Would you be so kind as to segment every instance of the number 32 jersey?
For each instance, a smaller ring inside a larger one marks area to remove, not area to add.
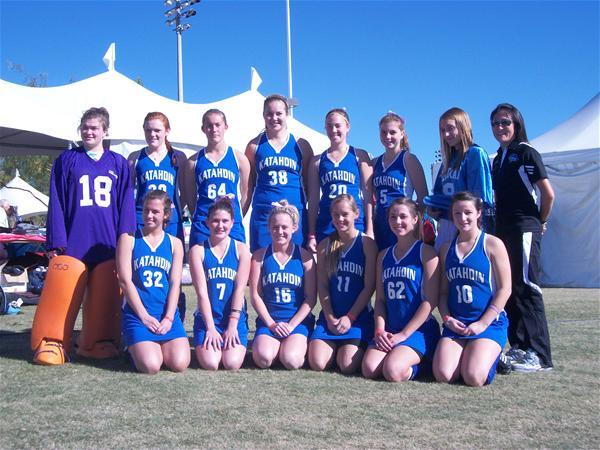
[[[65,248],[65,254],[76,258],[91,266],[114,258],[118,236],[124,233],[133,233],[135,229],[135,212],[133,190],[131,185],[129,167],[124,157],[109,150],[105,150],[101,157],[96,161],[89,157],[83,147],[64,151],[53,164],[50,182],[50,197],[47,226],[47,245],[49,249],[58,248]]]

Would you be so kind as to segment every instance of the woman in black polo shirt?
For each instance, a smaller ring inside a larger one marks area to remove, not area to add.
[[[528,142],[523,118],[517,108],[505,102],[497,106],[490,115],[493,134],[501,146],[493,162],[492,177],[496,203],[496,235],[505,243],[510,260],[512,275],[512,293],[506,306],[509,322],[508,337],[511,348],[506,354],[514,370],[525,372],[549,370],[553,367],[549,335],[540,285],[540,251],[541,237],[546,228],[546,223],[550,215],[554,198],[554,193],[540,155]],[[536,188],[540,195],[538,210]]]

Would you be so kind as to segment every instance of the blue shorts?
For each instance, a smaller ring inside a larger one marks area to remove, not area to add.
[[[206,326],[200,314],[196,312],[194,315],[194,325],[193,329],[194,335],[194,345],[195,347],[203,345],[204,343],[206,332]],[[237,330],[241,345],[247,348],[248,338],[248,330],[247,315],[243,314],[238,321]],[[221,336],[227,327],[227,323],[223,323],[214,325],[217,330]]]
[[[164,335],[156,334],[150,331],[134,313],[124,311],[122,315],[122,332],[125,346],[131,346],[140,342],[146,341],[157,342],[164,342],[183,337],[187,339],[187,334],[180,318],[178,310],[176,310],[173,322],[170,331]],[[163,316],[154,316],[157,320],[161,320]]]
[[[505,312],[503,310],[500,315],[480,334],[472,336],[464,336],[456,333],[444,326],[442,333],[442,337],[445,337],[458,340],[489,339],[497,343],[503,349],[507,341],[508,320]]]
[[[330,332],[327,326],[327,322],[322,311],[320,314],[314,330],[310,337],[310,341],[317,339],[326,341],[331,340],[359,340],[366,343],[372,340],[373,336],[374,325],[373,312],[371,311],[365,312],[361,314],[348,331],[348,332],[342,335],[337,335]]]
[[[249,232],[250,248],[252,253],[261,248],[267,247],[272,241],[268,224],[268,217],[272,208],[253,208],[251,214],[250,223],[251,223]],[[294,243],[303,247],[305,244],[305,238],[304,231],[308,229],[307,224],[307,210],[304,208],[298,208],[301,215],[301,219],[298,225],[298,229],[293,235],[292,240]]]
[[[395,345],[395,347],[402,346],[406,346],[418,353],[423,360],[427,360],[430,364],[433,358],[437,344],[440,338],[440,332],[439,325],[435,318],[431,317],[418,329],[405,340]],[[374,346],[374,342],[372,340],[370,345]],[[387,330],[385,331],[392,332]]]
[[[314,316],[310,313],[304,320],[304,321],[294,328],[290,334],[291,335],[296,334],[300,334],[306,337],[310,335],[314,327]],[[257,317],[256,322],[256,327],[255,338],[260,335],[267,335],[274,338],[279,340],[284,339],[274,335],[264,323],[261,319]]]

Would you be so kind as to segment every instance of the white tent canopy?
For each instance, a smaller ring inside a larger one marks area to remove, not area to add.
[[[542,238],[542,283],[547,286],[600,288],[600,94],[598,94],[579,111],[564,122],[530,142],[541,154],[545,166],[556,196],[554,207],[547,231]]]
[[[253,68],[251,89],[243,93],[217,102],[205,104],[192,104],[179,102],[159,96],[114,70],[77,82],[59,87],[41,88],[23,86],[0,80],[0,154],[50,154],[64,150],[71,143],[79,140],[77,129],[79,119],[84,111],[93,106],[105,106],[109,112],[111,123],[108,137],[111,141],[111,149],[125,155],[145,145],[142,123],[146,113],[153,111],[161,111],[168,116],[172,127],[169,139],[174,146],[183,150],[196,150],[207,142],[201,130],[201,119],[204,112],[211,108],[218,108],[226,114],[229,126],[226,138],[229,144],[239,150],[244,151],[246,144],[263,129],[262,106],[265,97],[257,91],[261,79]],[[313,147],[316,154],[328,148],[329,142],[326,136],[313,130],[292,118],[288,118],[288,126],[291,132],[306,139]]]
[[[12,206],[16,206],[18,213],[22,218],[26,218],[37,215],[44,214],[47,212],[49,197],[34,188],[21,178],[18,171],[16,171],[15,177],[6,184],[0,191],[0,199],[7,199]]]

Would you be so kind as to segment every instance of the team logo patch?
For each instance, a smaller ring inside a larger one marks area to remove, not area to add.
[[[509,158],[509,162],[517,162],[519,160],[519,156],[515,154],[511,154],[510,156],[509,154],[508,160]]]

